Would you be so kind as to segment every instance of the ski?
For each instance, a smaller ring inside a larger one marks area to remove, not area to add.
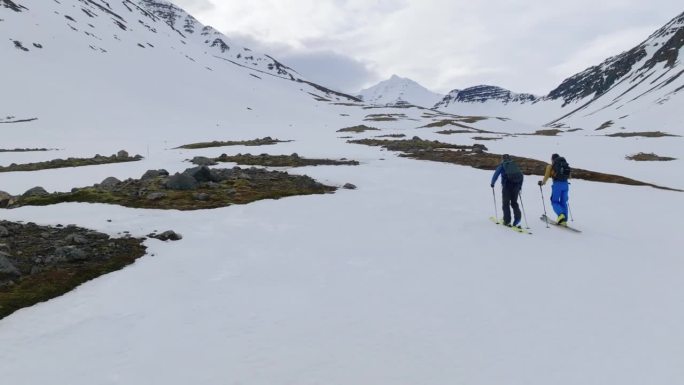
[[[551,224],[559,228],[563,228],[577,233],[582,233],[582,231],[578,229],[565,225],[560,225],[556,223],[557,222],[549,218],[545,215],[541,215],[540,219],[544,222]]]
[[[525,229],[516,227],[508,226],[504,226],[502,221],[497,219],[493,217],[489,217],[491,221],[496,224],[501,225],[506,228],[510,229],[518,233],[531,235],[533,234],[529,231]]]

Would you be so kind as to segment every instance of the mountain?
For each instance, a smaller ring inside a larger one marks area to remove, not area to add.
[[[191,135],[190,127],[210,138],[211,132],[229,127],[231,120],[251,116],[256,127],[262,119],[274,119],[291,109],[286,100],[317,113],[316,105],[322,102],[356,102],[355,98],[332,91],[304,79],[295,71],[271,57],[234,44],[224,35],[198,21],[181,9],[164,0],[119,1],[79,0],[44,1],[40,0],[0,0],[0,34],[3,38],[0,49],[3,89],[13,91],[0,93],[0,116],[22,121],[22,128],[30,138],[61,141],[65,135],[81,140],[87,136],[123,137],[132,132],[142,136],[153,127],[165,126],[167,135]]]
[[[656,31],[643,42],[631,49],[616,56],[606,59],[603,63],[589,68],[565,80],[546,97],[551,100],[562,100],[566,113],[549,123],[570,126],[596,126],[606,122],[618,122],[620,126],[652,125],[655,121],[672,128],[679,128],[684,122],[679,107],[684,101],[684,63],[682,63],[684,40],[684,12]]]
[[[607,59],[603,63],[591,67],[566,79],[542,98],[526,94],[515,94],[497,87],[479,86],[460,91],[453,91],[434,107],[449,112],[464,114],[478,114],[511,118],[528,124],[591,129],[608,126],[641,128],[655,124],[673,129],[681,130],[684,120],[677,107],[684,102],[684,65],[681,60],[684,41],[684,13],[676,17],[632,49]]]
[[[377,105],[395,105],[410,104],[427,107],[431,107],[444,96],[431,91],[411,79],[400,77],[396,75],[392,75],[392,77],[364,90],[359,92],[359,98],[367,103]]]
[[[444,108],[453,103],[482,103],[493,100],[504,104],[513,103],[531,103],[536,101],[540,98],[532,94],[520,93],[522,94],[514,93],[501,87],[486,85],[479,85],[461,90],[453,90],[448,94],[439,102],[435,104],[435,108]]]

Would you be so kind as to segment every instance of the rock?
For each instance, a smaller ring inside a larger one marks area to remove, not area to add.
[[[12,198],[12,194],[11,196],[9,193],[2,191],[0,191],[0,207],[7,207],[7,206]]]
[[[116,157],[122,159],[124,159],[129,158],[129,154],[125,150],[121,150],[117,153]]]
[[[149,170],[144,173],[140,179],[143,180],[155,178],[161,176],[167,176],[169,175],[168,171],[167,171],[163,169],[158,169],[160,170]]]
[[[107,188],[111,188],[116,186],[117,184],[121,183],[121,181],[114,177],[109,177],[105,179],[100,183],[101,188],[102,187]]]
[[[164,241],[170,240],[173,241],[177,241],[182,239],[182,235],[179,234],[171,230],[169,230],[157,235],[151,235],[150,237]]]
[[[65,238],[65,242],[69,243],[67,244],[71,244],[82,245],[88,243],[88,239],[85,237],[81,235],[77,234],[70,234]]]
[[[205,193],[194,193],[193,196],[194,199],[200,201],[205,201],[209,200],[210,197],[209,194]]]
[[[210,170],[212,181],[218,182],[232,179],[235,175],[235,171],[232,169],[212,169]]]
[[[7,237],[9,234],[9,232],[7,228],[3,226],[0,226],[0,237]]]
[[[206,157],[200,156],[195,156],[191,161],[192,163],[197,165],[200,166],[210,166],[218,164],[215,160]]]
[[[22,196],[24,197],[41,196],[46,196],[50,194],[43,188],[39,186],[37,186],[26,191]]]
[[[193,178],[198,182],[205,182],[214,181],[211,171],[208,167],[204,166],[199,166],[201,167],[197,167],[186,169],[182,174],[187,175]]]
[[[152,192],[146,196],[146,199],[149,200],[153,201],[160,200],[166,197],[167,195],[166,193],[160,192]]]
[[[415,135],[412,139],[412,140],[417,141],[421,141],[422,139],[420,137],[416,136]]]
[[[9,258],[10,256],[7,254],[0,252],[0,282],[5,281],[9,279],[19,277],[21,273],[13,264]]]
[[[58,247],[55,249],[54,262],[63,261],[82,261],[88,259],[88,256],[86,252],[74,246],[65,246],[61,247]]]
[[[176,173],[168,179],[165,185],[167,189],[174,190],[192,190],[197,189],[198,185],[198,181],[190,175],[184,174]]]
[[[349,183],[345,183],[347,184],[343,185],[343,188],[346,189],[354,190],[357,189],[357,186],[353,184]]]

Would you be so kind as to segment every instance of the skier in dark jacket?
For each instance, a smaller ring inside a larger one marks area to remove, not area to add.
[[[510,208],[513,208],[514,217],[512,226],[520,227],[521,213],[517,200],[523,183],[523,175],[518,166],[511,158],[509,154],[504,154],[502,158],[502,163],[497,167],[491,180],[490,186],[493,188],[500,174],[501,175],[502,193],[503,224],[507,226],[511,226],[511,220]]]

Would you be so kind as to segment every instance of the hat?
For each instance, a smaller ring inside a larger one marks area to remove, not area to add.
[[[560,156],[556,153],[554,153],[553,155],[552,153],[551,159],[554,160]]]
[[[508,154],[504,154],[502,157],[504,161],[508,161],[511,160],[511,156]]]

